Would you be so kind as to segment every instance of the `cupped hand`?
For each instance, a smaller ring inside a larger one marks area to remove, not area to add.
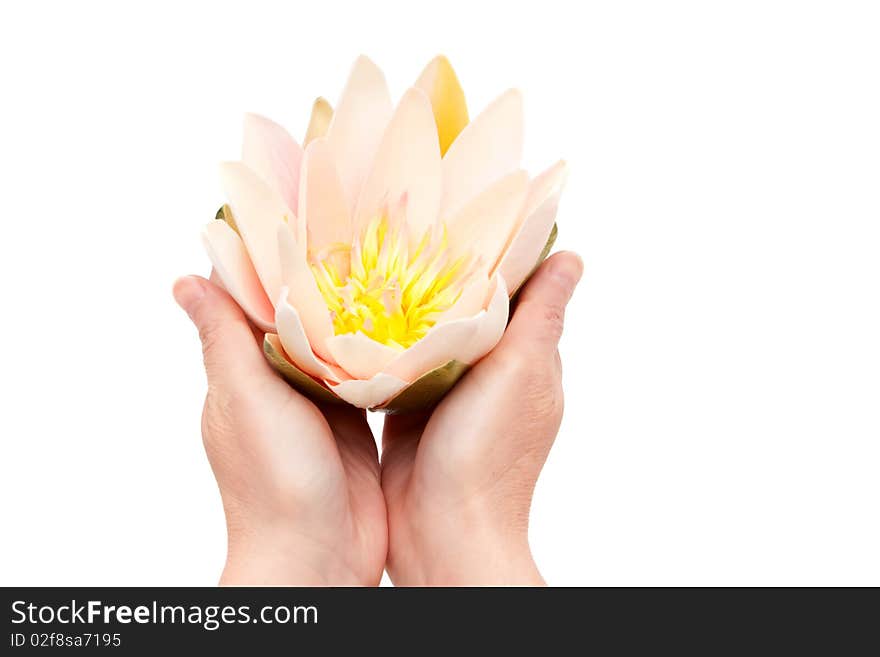
[[[228,528],[228,554],[220,584],[375,585],[381,579],[387,551],[386,510],[380,486],[377,449],[363,411],[345,405],[320,408],[289,387],[269,366],[260,350],[261,335],[255,332],[235,302],[222,288],[208,280],[192,276],[178,280],[174,288],[175,298],[197,326],[202,343],[208,388],[202,419],[202,431],[205,448],[220,490]]]
[[[528,519],[533,489],[557,433],[562,416],[561,364],[557,346],[563,327],[564,310],[581,275],[583,267],[578,255],[562,252],[545,261],[522,291],[514,315],[499,345],[467,373],[432,413],[387,417],[383,435],[382,482],[388,511],[389,547],[387,570],[396,585],[538,585],[543,583],[528,546]]]

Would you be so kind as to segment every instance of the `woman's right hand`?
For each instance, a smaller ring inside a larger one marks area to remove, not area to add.
[[[522,291],[514,315],[499,345],[469,372],[431,413],[388,416],[383,435],[382,484],[388,511],[389,535],[388,573],[396,585],[543,585],[528,545],[528,521],[533,489],[559,428],[563,407],[560,359],[557,346],[563,327],[564,310],[582,274],[583,264],[576,254],[562,251],[544,262]]]

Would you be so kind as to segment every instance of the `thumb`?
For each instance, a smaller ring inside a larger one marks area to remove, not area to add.
[[[517,349],[525,349],[532,348],[548,353],[554,352],[562,333],[565,309],[581,277],[583,270],[583,263],[580,257],[572,252],[559,252],[544,262],[538,269],[521,292],[515,312],[505,335],[505,342],[515,344]]]
[[[202,344],[205,366],[210,385],[234,388],[265,369],[267,365],[255,341],[253,333],[243,312],[227,292],[212,282],[198,276],[188,276],[177,279],[172,291],[176,301],[189,316],[198,330]]]

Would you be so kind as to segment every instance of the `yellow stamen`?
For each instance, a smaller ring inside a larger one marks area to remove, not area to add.
[[[399,222],[394,222],[384,213],[366,227],[351,247],[344,245],[334,245],[311,255],[311,266],[320,291],[331,314],[335,334],[361,332],[381,343],[400,349],[407,348],[423,337],[436,321],[437,317],[457,301],[472,272],[470,259],[467,255],[455,256],[449,249],[445,231],[427,231],[417,243],[415,250],[410,254],[408,235]]]

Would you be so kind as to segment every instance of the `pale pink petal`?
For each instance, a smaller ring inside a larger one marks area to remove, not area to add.
[[[362,185],[375,155],[376,149],[392,113],[392,103],[384,76],[380,69],[365,56],[360,56],[355,62],[328,129],[327,138],[336,160],[343,189],[350,209],[354,209]]]
[[[484,317],[474,338],[467,346],[467,349],[456,359],[469,364],[474,364],[492,350],[501,339],[507,326],[509,315],[509,289],[503,277],[497,274],[494,278],[495,282],[495,287]]]
[[[262,286],[245,248],[237,233],[224,221],[215,220],[205,227],[202,234],[203,243],[214,268],[226,289],[252,321],[262,330],[268,332],[275,332],[273,307]]]
[[[277,231],[278,253],[281,264],[284,285],[287,289],[287,300],[297,310],[312,349],[317,355],[326,361],[332,362],[333,358],[326,348],[326,340],[333,335],[331,316],[307,260],[303,240],[298,243],[288,225],[281,225]]]
[[[281,269],[278,253],[278,227],[295,218],[278,192],[274,190],[253,171],[241,162],[227,162],[220,165],[221,184],[231,207],[236,226],[266,293],[270,299],[276,299],[281,286]]]
[[[370,379],[364,380],[354,379],[337,384],[328,383],[331,390],[345,401],[360,408],[370,408],[378,406],[386,402],[408,385],[408,383],[390,375],[380,373]]]
[[[457,253],[471,253],[478,263],[490,269],[494,267],[498,259],[514,234],[526,196],[529,184],[528,175],[521,169],[503,177],[466,203],[463,208],[446,222],[450,248]]]
[[[443,158],[443,196],[441,216],[445,218],[459,209],[465,202],[499,178],[519,167],[523,148],[523,115],[521,94],[515,90],[509,90],[494,101],[475,119],[462,130]]]
[[[299,186],[300,169],[303,152],[301,147],[287,132],[283,127],[268,119],[255,114],[246,114],[244,121],[242,156],[242,161],[280,194],[290,209],[296,212]]]
[[[279,338],[284,349],[290,361],[303,371],[315,377],[327,380],[335,383],[350,378],[340,369],[316,357],[309,343],[305,330],[298,312],[287,300],[287,288],[282,288],[281,295],[276,305],[275,321]]]
[[[306,223],[308,235],[308,248],[311,253],[319,252],[327,247],[335,245],[350,245],[352,240],[351,215],[341,184],[332,152],[325,137],[313,140],[307,147],[304,156],[300,182],[299,207],[298,214]]]
[[[488,300],[491,281],[487,274],[488,268],[475,272],[462,291],[460,296],[450,308],[443,312],[434,320],[436,325],[467,317],[471,317],[485,308]]]
[[[567,176],[567,166],[564,161],[560,161],[538,176],[532,181],[525,203],[521,212],[521,225],[501,259],[497,269],[508,283],[511,292],[516,291],[535,266],[551,232],[556,216],[559,201]]]
[[[335,362],[353,377],[360,379],[368,379],[380,372],[394,359],[402,352],[376,341],[362,333],[337,334],[327,340],[327,347]]]
[[[437,131],[430,102],[424,92],[412,87],[403,96],[380,143],[373,166],[364,184],[355,214],[354,225],[355,232],[360,231],[387,206],[394,208],[401,204],[405,209],[406,222],[416,239],[436,223],[442,189],[441,163]]]
[[[494,293],[487,309],[479,312],[475,316],[456,320],[440,325],[435,325],[425,336],[388,365],[385,369],[385,373],[409,382],[451,360],[456,360],[469,364],[476,362],[496,345],[502,336],[507,323],[509,308],[507,289],[502,278],[497,277]]]

